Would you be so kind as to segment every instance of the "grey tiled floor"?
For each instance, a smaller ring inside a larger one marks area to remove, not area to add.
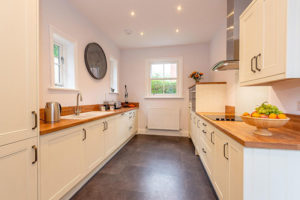
[[[204,169],[198,157],[194,155],[194,150],[192,142],[188,138],[174,137],[155,136],[137,135],[117,154],[71,199],[74,200],[213,200],[217,199],[208,179]]]

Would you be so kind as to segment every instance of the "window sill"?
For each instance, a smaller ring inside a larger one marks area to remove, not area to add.
[[[144,99],[184,99],[184,97],[180,96],[148,96],[144,97]]]
[[[112,94],[119,95],[119,92],[111,92],[108,94]]]
[[[71,91],[78,92],[79,90],[80,89],[66,88],[54,87],[50,87],[47,89],[57,91]]]

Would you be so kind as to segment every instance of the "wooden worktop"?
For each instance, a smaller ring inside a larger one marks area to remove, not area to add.
[[[254,134],[253,133],[256,127],[248,125],[243,122],[219,121],[214,121],[209,119],[204,116],[207,115],[214,115],[225,114],[223,113],[206,113],[198,112],[197,115],[198,115],[206,120],[221,131],[242,145],[246,147],[258,148],[281,149],[300,150],[300,130],[296,130],[290,129],[284,127],[280,128],[269,129],[273,135],[271,136],[262,136]]]
[[[54,123],[46,123],[42,120],[40,120],[40,135],[44,135],[50,133],[60,130],[72,127],[78,125],[96,120],[119,114],[132,110],[138,109],[138,107],[133,107],[135,108],[123,108],[114,110],[113,113],[109,113],[106,115],[99,116],[91,118],[85,119],[62,119],[58,122]]]

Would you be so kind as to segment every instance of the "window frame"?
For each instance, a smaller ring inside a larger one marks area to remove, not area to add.
[[[111,56],[109,62],[110,60],[110,86],[109,90],[111,94],[118,94],[119,92],[119,65],[118,60],[112,57]],[[113,68],[116,68],[116,74],[117,72],[116,81],[116,87],[118,88],[114,88],[115,90],[113,93],[111,90],[112,86],[113,88],[114,82],[113,84],[114,79]],[[112,63],[115,63],[115,66],[112,65]]]
[[[77,41],[68,35],[58,29],[52,25],[49,25],[49,30],[50,58],[50,69],[51,73],[49,90],[75,91],[75,92],[79,91],[77,83],[78,77],[78,46]],[[63,85],[59,85],[55,84],[54,60],[54,59],[54,44],[58,44],[63,47],[63,55],[62,55],[64,59],[63,68],[60,69],[64,71],[62,73]],[[72,63],[73,68],[71,70],[67,69],[68,63]],[[60,40],[56,39],[57,37],[61,38]],[[72,77],[69,79],[69,77],[71,73]],[[69,50],[71,44],[71,49],[72,51]],[[72,55],[72,57],[71,58],[68,56]],[[59,41],[61,40],[65,41],[63,42]],[[70,62],[68,61],[73,60]]]
[[[146,60],[146,76],[145,80],[146,80],[145,84],[146,84],[145,98],[183,98],[182,93],[182,86],[183,80],[182,82],[183,75],[182,77],[183,69],[183,57],[170,57],[166,58],[150,59]],[[166,77],[160,78],[152,78],[151,75],[151,68],[152,64],[167,64],[169,63],[176,63],[177,65],[177,78],[164,78]],[[151,80],[176,80],[176,94],[152,94],[151,89]]]
[[[53,64],[54,62],[53,66],[55,69],[55,65],[59,65],[59,71],[61,82],[59,84],[55,83],[55,71],[54,74],[54,83],[55,87],[59,87],[64,88],[64,62],[62,62],[61,58],[65,58],[64,52],[64,48],[63,44],[60,43],[54,40],[53,42],[53,46],[55,45],[59,47],[60,51],[59,52],[59,63],[55,63],[54,60],[55,57],[53,55]],[[54,48],[52,53],[54,54]]]

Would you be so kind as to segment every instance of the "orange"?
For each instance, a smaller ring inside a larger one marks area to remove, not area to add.
[[[249,116],[251,115],[247,112],[245,112],[244,111],[243,116]]]
[[[286,119],[288,117],[284,114],[279,114],[278,117],[280,119]]]
[[[255,111],[252,115],[252,117],[259,118],[260,116],[260,114],[256,112]]]
[[[268,118],[269,116],[265,114],[260,114],[260,118]]]
[[[270,119],[277,119],[277,115],[275,113],[271,113],[269,116]]]

